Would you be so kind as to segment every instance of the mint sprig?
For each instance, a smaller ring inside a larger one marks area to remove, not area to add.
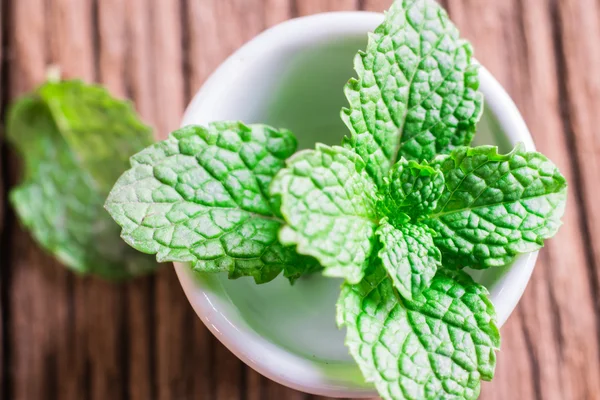
[[[394,270],[405,271],[415,270],[428,276],[434,274],[439,263],[433,261],[441,249],[444,254],[444,265],[481,268],[504,265],[519,254],[539,249],[544,241],[557,232],[566,201],[566,181],[552,162],[539,153],[525,151],[520,144],[508,155],[499,155],[496,147],[457,148],[449,155],[440,155],[429,164],[425,161],[421,164],[403,159],[393,166],[383,188],[378,188],[372,178],[364,172],[364,161],[350,151],[318,145],[316,149],[304,151],[291,158],[273,181],[273,195],[280,199],[282,214],[288,224],[281,229],[280,237],[287,245],[295,244],[299,253],[313,256],[324,266],[326,275],[343,277],[351,283],[358,283],[376,255],[374,251],[379,245],[385,247],[378,256],[394,277]],[[408,299],[414,288],[422,286],[422,282],[415,286],[406,283],[408,276],[401,272],[403,282],[395,278],[397,289]],[[410,268],[405,264],[415,251],[422,256],[421,263]],[[389,249],[394,252],[404,248],[404,254],[395,254],[391,265]],[[410,206],[411,198],[419,199],[421,203]],[[432,250],[433,242],[439,250]]]
[[[314,260],[298,255],[293,248],[284,246],[276,238],[283,223],[276,200],[267,194],[273,176],[284,166],[284,160],[296,151],[296,138],[287,130],[278,131],[263,125],[246,125],[234,122],[212,123],[209,127],[189,126],[173,132],[167,140],[154,144],[131,158],[131,168],[117,181],[106,202],[106,208],[122,228],[122,238],[140,252],[157,255],[159,261],[190,262],[194,269],[201,272],[228,272],[230,277],[252,276],[257,283],[269,282],[283,271],[293,280],[303,272],[316,269]]]
[[[391,280],[382,268],[373,268],[359,285],[344,284],[337,306],[337,321],[339,325],[347,328],[346,344],[367,380],[374,383],[380,395],[385,399],[476,399],[480,391],[480,379],[492,380],[496,359],[495,353],[500,347],[499,331],[495,323],[495,313],[486,289],[475,282],[464,272],[442,270],[435,276],[430,287],[412,300],[408,300],[398,295]]]
[[[20,220],[40,245],[53,254],[68,267],[82,274],[92,274],[111,279],[123,279],[155,270],[158,264],[151,258],[134,251],[119,238],[119,228],[102,207],[111,185],[126,168],[129,156],[152,143],[152,130],[140,122],[130,103],[113,98],[105,89],[77,81],[47,82],[36,91],[18,100],[10,109],[7,116],[7,138],[21,154],[24,162],[24,180],[10,192],[10,200]]]
[[[272,192],[279,199],[286,223],[279,236],[288,244],[296,244],[299,254],[310,254],[323,264],[325,275],[346,277],[338,305],[338,323],[347,328],[347,346],[368,381],[374,382],[382,398],[395,400],[455,398],[474,399],[479,395],[481,379],[492,380],[495,367],[495,352],[500,346],[494,311],[484,288],[459,269],[464,267],[485,268],[508,264],[518,254],[536,250],[558,230],[566,201],[566,180],[544,155],[526,151],[521,144],[504,156],[493,146],[468,148],[483,108],[478,86],[476,67],[472,62],[470,45],[462,40],[444,12],[433,0],[396,0],[382,24],[369,39],[367,52],[360,52],[355,61],[358,79],[351,79],[345,90],[351,107],[341,113],[352,134],[343,144],[360,157],[344,154],[343,169],[331,162],[307,163],[306,159],[327,160],[330,150],[320,145],[298,157],[293,157],[273,181]],[[360,208],[353,207],[353,199],[362,204]]]
[[[337,323],[347,329],[347,346],[367,380],[374,383],[383,399],[477,399],[481,380],[492,380],[500,341],[494,308],[484,287],[474,282],[461,268],[488,268],[508,264],[519,254],[539,249],[559,228],[566,201],[566,181],[551,161],[539,153],[526,151],[521,144],[504,156],[493,146],[469,147],[484,106],[471,46],[461,38],[445,12],[434,0],[395,0],[384,21],[369,37],[368,47],[355,58],[356,79],[351,79],[344,90],[350,105],[341,114],[351,133],[341,147],[317,144],[315,149],[294,154],[296,143],[290,132],[262,126],[230,122],[184,128],[132,158],[132,166],[115,185],[105,207],[123,228],[122,237],[139,251],[156,254],[159,260],[189,262],[196,271],[228,271],[230,278],[253,276],[258,283],[269,281],[282,272],[292,280],[322,268],[324,275],[345,278],[337,308]]]

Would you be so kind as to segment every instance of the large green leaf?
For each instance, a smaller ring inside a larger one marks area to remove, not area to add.
[[[421,221],[436,231],[435,243],[443,252],[445,261],[475,268],[484,268],[508,264],[517,254],[539,250],[543,245],[544,240],[554,236],[560,226],[567,195],[567,183],[554,164],[540,153],[525,151],[522,145],[518,145],[511,153],[504,155],[498,154],[496,147],[487,146],[456,149],[449,155],[439,157],[433,163],[441,169],[445,177],[446,189],[439,201],[436,210]]]
[[[480,391],[480,379],[491,380],[494,373],[496,358],[495,352],[500,346],[499,332],[495,322],[495,312],[487,297],[486,289],[472,281],[469,276],[459,271],[453,272],[441,270],[433,280],[431,287],[409,301],[398,296],[390,279],[382,267],[372,269],[359,285],[344,285],[337,307],[338,324],[347,328],[346,344],[367,380],[374,383],[380,395],[387,400],[405,400],[476,399]]]
[[[38,93],[51,111],[55,123],[69,147],[75,155],[81,168],[90,175],[101,192],[107,194],[121,174],[129,167],[129,157],[153,143],[152,130],[142,123],[129,102],[115,100],[104,87],[76,81],[50,82],[41,87]]]
[[[396,0],[387,13],[384,22],[370,35],[366,51],[358,54],[355,61],[355,68],[359,78],[349,80],[345,90],[349,103],[349,108],[343,110],[342,117],[352,133],[347,143],[357,151],[367,163],[367,169],[379,186],[397,159],[402,156],[408,159],[430,159],[455,147],[469,144],[475,132],[475,126],[482,112],[482,95],[477,91],[479,86],[477,68],[472,57],[472,48],[467,42],[459,38],[459,32],[449,19],[446,12],[433,0]]]
[[[284,165],[284,160],[295,152],[296,138],[288,131],[278,131],[263,125],[246,125],[236,122],[211,123],[208,127],[189,126],[173,132],[167,140],[155,144],[131,158],[131,168],[118,180],[106,202],[106,208],[122,228],[122,237],[137,250],[156,255],[159,261],[190,262],[196,271],[228,271],[231,278],[242,276],[253,276],[257,283],[269,282],[283,270],[290,267],[289,277],[296,277],[300,268],[313,269],[314,260],[298,256],[292,247],[284,247],[276,237],[283,222],[267,191],[273,177]]]
[[[281,231],[280,238],[284,244],[296,245],[299,253],[315,257],[325,269],[324,274],[329,276],[342,277],[353,283],[359,282],[363,276],[376,241],[374,232],[378,222],[376,204],[378,199],[374,182],[366,173],[364,163],[354,152],[337,146],[331,147],[318,144],[316,150],[306,150],[296,154],[288,160],[287,167],[276,176],[271,189],[272,194],[281,201],[281,211],[287,223]]]
[[[130,248],[119,238],[119,228],[102,207],[105,198],[108,193],[107,185],[115,180],[124,169],[123,164],[132,153],[152,143],[151,130],[138,121],[130,104],[112,98],[104,89],[74,81],[44,84],[35,94],[20,99],[9,111],[7,122],[8,138],[20,152],[25,164],[23,181],[11,191],[10,198],[17,215],[38,242],[70,268],[81,273],[91,273],[107,278],[120,279],[154,270],[158,265],[153,259]],[[92,159],[97,168],[88,168]],[[75,147],[67,137],[79,142]],[[116,151],[127,140],[129,145]],[[73,98],[77,101],[64,101]]]

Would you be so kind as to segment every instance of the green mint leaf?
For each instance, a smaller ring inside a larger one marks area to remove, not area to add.
[[[391,208],[394,213],[398,212],[402,212],[412,217],[417,217],[429,213],[437,207],[437,202],[444,190],[444,176],[440,171],[433,168],[425,163],[419,163],[412,160],[408,161],[403,158],[393,166],[390,172],[389,181],[389,197],[393,202]]]
[[[283,247],[277,239],[278,232],[283,222],[267,190],[274,176],[284,165],[284,160],[296,150],[296,139],[290,131],[278,131],[263,125],[246,125],[235,122],[213,123],[207,127],[189,126],[173,132],[167,140],[154,144],[131,158],[131,167],[116,183],[106,202],[106,208],[121,227],[124,240],[140,252],[156,254],[159,261],[190,262],[196,271],[227,271],[230,277],[252,276],[257,283],[267,282],[275,278],[283,269],[293,268],[291,275],[295,274],[300,265],[312,265],[313,261],[298,256],[292,247]]]
[[[376,209],[377,198],[375,184],[366,172],[364,162],[353,152],[337,146],[331,147],[317,144],[316,150],[307,150],[297,153],[287,161],[287,167],[278,174],[272,184],[271,192],[281,203],[281,211],[287,223],[279,234],[282,243],[290,245],[295,244],[299,253],[315,257],[325,269],[324,274],[328,276],[342,277],[351,282],[356,283],[362,279],[376,240],[374,233],[378,221]]]
[[[554,164],[540,153],[526,151],[522,145],[518,145],[513,151],[505,155],[498,154],[496,147],[487,146],[455,149],[450,155],[441,156],[434,161],[445,176],[446,189],[439,201],[437,209],[421,221],[436,231],[435,243],[443,252],[445,261],[475,268],[485,268],[507,264],[518,254],[537,250],[543,246],[543,241],[553,236],[560,226],[567,195],[567,183]]]
[[[376,231],[381,246],[378,255],[385,269],[388,273],[401,296],[409,300],[429,287],[433,278],[441,264],[441,253],[435,245],[429,228],[409,223],[396,228],[383,219]]]
[[[402,156],[408,159],[430,159],[455,147],[469,144],[475,132],[475,125],[481,116],[483,99],[481,93],[477,92],[479,84],[477,68],[472,57],[472,47],[465,41],[460,39],[458,30],[449,19],[446,12],[433,0],[396,0],[387,13],[384,22],[370,35],[367,50],[358,54],[355,60],[355,69],[359,78],[350,80],[345,89],[350,108],[343,110],[342,117],[352,133],[345,143],[355,149],[367,163],[367,170],[380,187],[392,165]]]
[[[7,137],[21,154],[24,162],[24,174],[22,183],[11,190],[10,199],[18,217],[39,244],[53,254],[68,267],[80,273],[90,273],[109,279],[121,279],[155,270],[158,265],[153,259],[130,248],[119,238],[119,228],[102,207],[108,191],[103,189],[111,179],[118,179],[115,175],[121,160],[113,155],[118,147],[122,157],[127,157],[152,142],[151,130],[138,121],[129,103],[113,99],[104,89],[74,81],[44,84],[37,92],[19,100],[9,110],[7,121]],[[85,161],[93,158],[96,165],[104,163],[106,168],[91,171]],[[119,148],[125,141],[130,141],[126,147]],[[77,101],[64,100],[71,97]],[[72,141],[78,144],[72,147]]]
[[[142,123],[129,102],[115,100],[104,87],[88,84],[75,80],[55,83],[47,83],[40,88],[38,93],[52,113],[55,123],[68,145],[76,155],[81,167],[90,174],[99,190],[107,194],[121,174],[129,167],[129,157],[153,143],[152,129]]]
[[[459,399],[476,399],[480,391],[480,380],[492,380],[496,359],[495,351],[499,348],[500,340],[493,307],[487,296],[487,290],[464,273],[440,270],[433,280],[431,286],[411,301],[402,298],[395,292],[393,284],[383,268],[374,268],[359,285],[344,284],[337,308],[338,325],[347,327],[346,344],[367,380],[374,383],[381,396],[386,400]]]

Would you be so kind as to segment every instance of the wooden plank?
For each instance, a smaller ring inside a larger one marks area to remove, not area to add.
[[[135,102],[137,110],[145,121],[152,121],[152,105],[153,99],[150,88],[151,82],[149,71],[150,65],[148,36],[149,32],[149,23],[143,2],[137,1],[122,2],[117,0],[98,2],[98,35],[101,39],[99,43],[98,55],[100,80],[114,95],[131,98]],[[155,284],[154,277],[146,277],[133,280],[126,285],[124,296],[119,303],[125,320],[121,327],[121,349],[125,353],[121,356],[125,365],[121,367],[125,377],[121,390],[126,398],[133,400],[153,399],[155,395],[155,331],[156,327],[154,318]]]
[[[278,384],[263,377],[262,382],[262,392],[264,400],[276,400],[280,399],[299,400],[309,400],[312,396],[306,394],[298,391],[293,390],[284,386]]]
[[[95,5],[96,9],[97,19],[96,23],[97,29],[97,43],[96,56],[98,63],[98,77],[100,82],[115,96],[123,98],[128,95],[127,90],[128,86],[127,77],[125,73],[127,56],[125,50],[133,50],[127,46],[129,45],[126,34],[127,5],[131,5],[130,3],[117,0],[102,0]],[[133,18],[137,19],[144,15],[143,14]]]
[[[297,0],[263,0],[264,6],[264,23],[267,28],[297,16]]]
[[[8,100],[6,89],[8,82],[4,73],[8,47],[4,45],[6,36],[5,32],[6,24],[9,21],[5,13],[8,11],[5,2],[0,1],[0,259],[7,257],[9,232],[10,228],[8,224],[6,216],[8,209],[6,201],[8,195],[5,181],[6,177],[6,172],[5,159],[7,146],[4,140],[4,115],[6,107],[4,103]],[[9,358],[7,335],[8,306],[6,294],[9,279],[7,267],[5,264],[0,270],[0,400],[8,399],[8,371],[7,366],[10,361]]]
[[[127,377],[127,365],[126,342],[124,332],[126,325],[126,311],[121,305],[125,296],[124,287],[92,278],[68,277],[72,280],[71,317],[74,324],[74,348],[71,359],[63,366],[65,376],[71,363],[78,366],[70,395],[74,398],[81,396],[81,391],[88,399],[124,399],[126,394],[124,390]],[[51,52],[49,62],[59,65],[65,78],[75,77],[90,81],[100,78],[101,69],[98,64],[100,54],[106,54],[106,41],[101,40],[101,34],[107,34],[99,31],[99,4],[92,1],[51,0],[48,27],[55,34],[49,35]]]
[[[154,80],[151,55],[152,48],[151,35],[152,27],[146,0],[129,0],[124,3],[125,23],[125,32],[126,42],[123,49],[125,60],[125,83],[127,87],[127,96],[135,101],[135,107],[144,121],[155,128],[155,136],[159,137],[159,133],[156,129],[154,117],[154,104],[160,99],[154,99],[152,86]]]
[[[5,95],[5,86],[6,84],[4,74],[5,64],[8,54],[5,54],[6,50],[4,44],[4,32],[6,23],[8,20],[4,13],[7,12],[5,3],[0,0],[0,113],[1,111],[0,118],[1,123],[0,134],[0,232],[3,232],[5,215],[5,205],[4,200],[5,190],[3,178],[4,176],[4,167],[3,163],[4,159],[4,112],[7,106],[3,103],[8,99]],[[0,315],[0,343],[2,343],[2,331],[3,333],[2,315]],[[2,364],[0,361],[0,386],[1,388],[2,376]],[[0,345],[0,360],[2,360],[2,350]],[[2,309],[2,304],[0,300],[0,309]],[[1,293],[0,294],[0,299],[2,298]]]
[[[335,11],[347,11],[358,10],[360,1],[358,0],[299,0],[301,1],[296,0],[296,8],[299,16],[308,15],[324,12]]]
[[[148,108],[152,99],[149,88],[150,81],[148,71],[150,64],[147,51],[148,44],[143,42],[148,31],[142,30],[146,21],[143,5],[133,1],[123,2],[115,0],[97,2],[98,25],[98,73],[100,81],[116,96],[130,98],[135,101],[138,110],[144,119],[152,114]],[[118,305],[121,309],[120,334],[119,340],[122,364],[121,369],[124,377],[120,390],[124,397],[134,400],[152,399],[154,395],[155,354],[154,341],[154,277],[140,278],[128,283]]]
[[[245,394],[245,400],[264,400],[264,397],[262,389],[262,380],[267,378],[265,378],[255,371],[248,367],[246,367],[246,371]]]
[[[389,0],[363,0],[362,4],[362,9],[366,11],[381,12],[388,9],[391,3]]]
[[[221,36],[222,24],[219,25],[217,4],[220,0],[209,0],[205,1],[185,1],[184,20],[184,41],[185,45],[184,62],[184,70],[186,77],[185,87],[187,91],[187,101],[198,90],[204,81],[209,75],[223,60],[226,55],[221,47]]]
[[[9,91],[10,97],[14,98],[26,92],[43,81],[45,73],[46,47],[43,39],[46,32],[45,9],[45,2],[41,0],[22,0],[24,1],[11,2],[10,19],[14,23],[11,27],[10,43],[11,53],[10,84]]]
[[[66,393],[65,387],[74,374],[62,375],[72,348],[69,326],[68,273],[33,244],[28,234],[17,226],[10,234],[9,247],[11,285],[8,290],[10,319],[6,322],[9,326],[8,344],[11,353],[10,392],[6,396],[15,399],[42,398],[46,396],[56,396],[59,391]],[[13,98],[31,89],[42,81],[45,75],[46,59],[49,55],[45,41],[48,27],[46,21],[47,3],[40,0],[27,0],[11,3],[10,17],[11,23],[10,46],[12,53],[9,95]],[[15,178],[15,163],[11,163],[11,175]]]
[[[572,337],[572,341],[565,342],[560,353],[564,375],[564,383],[567,396],[572,393],[575,398],[595,398],[599,392],[600,356],[598,347],[600,339],[600,252],[600,213],[595,199],[599,195],[600,180],[597,171],[600,166],[600,140],[597,129],[600,118],[598,111],[600,104],[600,78],[592,72],[600,66],[600,54],[597,47],[597,41],[600,36],[600,5],[594,1],[581,1],[566,0],[557,2],[548,2],[554,27],[554,47],[559,60],[556,65],[559,87],[559,102],[566,146],[565,162],[570,161],[573,171],[570,196],[571,205],[577,208],[578,229],[573,231],[573,239],[583,244],[585,257],[579,265],[586,265],[585,271],[569,271],[574,267],[573,260],[567,259],[570,249],[556,249],[557,254],[564,255],[563,268],[557,269],[556,283],[565,279],[579,284],[564,288],[564,296],[557,299],[558,304],[566,310],[560,335]],[[570,224],[576,221],[568,220]]]

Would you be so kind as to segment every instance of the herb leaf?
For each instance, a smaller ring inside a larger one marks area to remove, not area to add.
[[[121,279],[155,270],[158,265],[152,258],[134,251],[120,239],[118,227],[102,207],[109,190],[105,188],[114,182],[125,167],[121,168],[128,156],[152,143],[151,130],[139,121],[129,103],[112,98],[103,88],[76,81],[46,83],[35,93],[19,100],[10,108],[7,120],[7,137],[21,154],[24,161],[24,175],[22,183],[11,191],[10,200],[23,225],[27,227],[38,243],[52,253],[68,267],[80,273],[89,273],[110,279]]]
[[[337,324],[347,327],[346,344],[367,380],[374,383],[380,395],[387,400],[414,399],[476,399],[480,391],[480,379],[491,380],[494,373],[496,358],[495,352],[500,346],[499,332],[495,322],[495,314],[492,304],[487,298],[487,290],[462,272],[441,270],[434,278],[431,287],[409,301],[398,296],[391,281],[383,268],[374,268],[359,285],[344,284],[337,306]]]
[[[437,202],[444,190],[444,176],[440,171],[433,168],[425,162],[421,163],[412,160],[408,161],[403,158],[393,166],[390,172],[389,183],[389,198],[393,201],[392,212],[402,212],[414,218],[429,213],[437,207]]]
[[[553,163],[540,153],[526,151],[522,145],[518,145],[513,151],[505,155],[498,154],[496,147],[488,146],[456,149],[449,155],[439,157],[434,162],[445,176],[446,190],[439,201],[437,209],[422,221],[436,231],[435,243],[443,252],[444,260],[474,268],[485,268],[507,264],[518,254],[537,250],[543,246],[543,241],[553,236],[561,225],[560,219],[564,212],[567,193],[567,182]]]
[[[129,157],[150,145],[154,142],[151,129],[141,122],[129,102],[123,101],[116,101],[104,87],[95,85],[88,85],[80,81],[75,80],[56,83],[47,83],[39,89],[39,93],[49,108],[64,139],[77,157],[82,168],[90,174],[99,190],[107,195],[119,176],[129,167]]]
[[[349,109],[343,109],[342,117],[352,133],[346,142],[367,162],[367,170],[380,187],[392,165],[402,156],[408,159],[430,159],[455,147],[469,144],[475,132],[475,126],[482,112],[482,95],[477,90],[479,86],[477,68],[472,58],[472,47],[465,41],[460,39],[458,30],[449,19],[446,12],[434,0],[396,0],[387,13],[384,22],[370,35],[367,50],[358,54],[355,60],[355,68],[359,78],[349,80],[345,90],[349,103]]]
[[[281,201],[281,211],[287,223],[280,233],[282,243],[290,245],[295,244],[299,253],[315,257],[325,269],[324,274],[328,276],[342,277],[350,282],[357,283],[362,279],[376,240],[374,233],[378,222],[376,210],[377,197],[375,184],[366,173],[364,162],[353,152],[337,146],[331,147],[317,144],[316,150],[307,150],[297,153],[287,161],[287,167],[276,176],[270,191]]]
[[[196,271],[228,271],[230,277],[253,276],[257,283],[268,282],[289,266],[312,265],[314,261],[298,256],[292,248],[282,246],[276,238],[282,222],[267,191],[273,177],[284,165],[284,160],[296,150],[296,138],[287,130],[278,131],[263,125],[246,125],[236,122],[212,123],[209,127],[189,126],[173,132],[167,140],[155,144],[130,158],[132,167],[118,181],[108,197],[106,208],[123,229],[122,236],[127,243],[143,253],[156,254],[159,261],[190,262]]]
[[[408,223],[396,228],[384,219],[381,223],[376,232],[381,245],[378,255],[385,269],[391,278],[395,287],[402,296],[409,300],[429,287],[437,270],[441,265],[441,253],[434,244],[429,228]]]

